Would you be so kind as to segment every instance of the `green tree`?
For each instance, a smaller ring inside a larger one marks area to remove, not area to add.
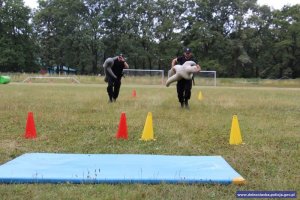
[[[179,1],[165,0],[159,0],[155,5],[155,11],[156,21],[154,29],[155,33],[154,37],[157,44],[156,46],[155,53],[156,64],[159,69],[169,70],[171,64],[171,60],[176,56],[179,56],[182,52],[181,34],[179,32],[183,29],[184,25],[184,14],[186,10],[183,2]]]
[[[272,46],[272,38],[269,30],[271,26],[272,22],[272,12],[268,6],[264,6],[260,7],[256,5],[252,11],[252,14],[246,21],[247,26],[243,33],[247,36],[245,42],[245,47],[248,53],[252,60],[251,71],[252,76],[257,78],[261,76],[271,68],[274,64],[271,58],[271,54],[268,53]]]
[[[172,58],[181,54],[184,46],[192,47],[194,54],[204,69],[217,70],[218,76],[239,77],[271,77],[276,78],[285,76],[292,77],[299,77],[299,5],[273,11],[267,6],[258,6],[255,0],[190,0],[182,1],[160,0],[73,0],[39,0],[40,5],[34,14],[34,22],[37,39],[40,48],[39,55],[45,66],[64,65],[77,67],[81,73],[94,73],[102,72],[101,65],[107,57],[122,53],[127,57],[131,68],[168,69]],[[0,30],[2,43],[1,48],[5,50],[0,55],[8,54],[10,42],[15,40],[6,35],[7,26],[6,21],[1,18]],[[7,56],[1,56],[1,67],[6,60]],[[8,16],[2,9],[3,19]],[[1,3],[2,7],[9,4]],[[18,57],[21,62],[23,57]],[[33,50],[29,50],[34,56]],[[20,2],[15,0],[10,2]]]
[[[39,39],[42,51],[40,53],[41,58],[46,65],[47,66],[52,66],[56,65],[60,67],[65,65],[75,67],[82,61],[78,60],[83,57],[79,56],[78,58],[79,51],[81,51],[80,46],[81,48],[80,34],[82,18],[82,14],[84,11],[84,7],[83,3],[79,0],[48,0],[46,1],[39,1],[39,9],[36,13],[34,18],[34,22]]]
[[[32,28],[29,22],[31,15],[31,10],[27,7],[25,7],[22,0],[4,0],[0,2],[0,67],[0,71],[11,71],[15,72],[22,71],[38,71],[37,65],[35,62],[35,45],[32,32]]]
[[[105,54],[103,50],[103,44],[102,39],[104,35],[105,15],[106,9],[109,3],[109,1],[105,0],[100,1],[96,0],[85,0],[84,2],[86,9],[85,8],[86,11],[83,20],[83,25],[82,34],[85,45],[88,52],[87,55],[90,55],[90,58],[92,66],[92,71],[95,75],[98,71],[99,73],[98,66],[101,61],[100,60],[101,56],[103,57],[102,62],[104,62],[105,58]],[[101,66],[100,69],[102,69]]]
[[[243,30],[245,26],[245,18],[252,9],[256,2],[252,0],[243,1],[235,0],[212,1],[208,0],[188,1],[188,14],[186,18],[187,23],[186,34],[183,36],[184,40],[184,44],[188,45],[195,49],[195,54],[201,59],[203,68],[218,70],[224,76],[239,76],[241,69],[245,64],[250,62],[250,58],[248,55],[243,43]]]
[[[300,42],[299,44],[300,36],[300,5],[296,5],[291,7],[285,7],[280,11],[276,11],[274,14],[274,27],[275,27],[272,31],[274,35],[273,37],[274,41],[274,47],[273,51],[274,59],[276,58],[277,62],[277,72],[276,76],[279,78],[284,77],[294,78],[299,77],[300,73]]]

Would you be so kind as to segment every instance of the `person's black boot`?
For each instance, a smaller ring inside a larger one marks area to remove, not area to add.
[[[181,108],[184,108],[184,102],[180,102]]]
[[[185,103],[185,108],[188,109],[190,108],[188,102],[188,100],[186,100]]]

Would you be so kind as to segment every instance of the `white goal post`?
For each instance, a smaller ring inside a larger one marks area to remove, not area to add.
[[[166,80],[165,79],[165,72],[164,70],[160,70],[140,69],[125,69],[123,70],[125,79],[121,80],[125,83],[132,84],[137,84],[156,85],[160,85],[158,84],[164,85]],[[194,81],[196,86],[216,86],[217,84],[216,75],[216,71],[206,71],[204,70],[197,73],[194,73]]]
[[[194,77],[195,85],[206,86],[216,86],[217,84],[217,79],[216,81],[217,76],[216,75],[216,71],[206,71],[204,70],[197,73],[194,73]]]
[[[123,71],[124,75],[124,79],[121,81],[123,81],[127,83],[131,83],[136,84],[136,83],[141,84],[151,85],[164,84],[164,70],[159,70],[141,69],[124,69]]]
[[[56,77],[52,76],[30,76],[32,77],[28,77],[22,81],[25,82],[23,83],[28,82],[33,79],[70,79],[74,82],[76,83],[80,83],[80,81],[74,77],[68,76],[60,76]]]

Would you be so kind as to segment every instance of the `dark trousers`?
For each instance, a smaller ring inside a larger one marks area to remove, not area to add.
[[[180,79],[182,80],[177,81],[177,89],[178,99],[180,103],[186,102],[190,99],[191,95],[192,84],[192,80]]]
[[[114,79],[110,77],[109,76],[108,81],[107,92],[110,100],[117,99],[118,97],[121,85],[121,78]]]

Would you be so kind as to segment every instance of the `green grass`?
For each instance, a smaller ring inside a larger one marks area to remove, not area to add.
[[[300,88],[243,87],[193,87],[190,104],[191,110],[180,109],[177,100],[175,87],[123,85],[117,102],[109,105],[106,90],[106,85],[100,84],[77,84],[19,83],[13,82],[6,85],[0,85],[0,164],[4,163],[24,153],[33,152],[84,153],[121,153],[177,155],[220,155],[248,181],[245,186],[162,184],[155,185],[137,184],[85,184],[17,184],[13,185],[5,184],[0,184],[0,193],[1,199],[154,199],[235,199],[235,193],[239,190],[295,190],[299,190],[299,185],[300,103]],[[232,117],[236,113],[238,117],[244,145],[233,146],[229,145],[229,136]],[[29,110],[33,112],[38,136],[36,140],[25,140],[24,136],[27,114]],[[140,140],[147,114],[152,111],[155,141],[144,142]],[[121,112],[126,112],[129,140],[118,140],[114,138],[118,127]],[[204,99],[200,101],[196,98],[201,90]],[[137,93],[137,99],[131,96],[133,88]]]

